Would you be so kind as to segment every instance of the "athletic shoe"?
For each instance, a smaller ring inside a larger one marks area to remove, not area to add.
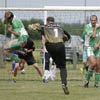
[[[80,67],[80,71],[83,75],[85,72],[85,71],[83,67],[81,69]]]
[[[96,84],[93,86],[96,88],[100,87]]]
[[[20,74],[25,74],[25,70],[24,69],[20,71],[22,73]]]
[[[62,85],[63,90],[66,95],[69,95],[69,92],[68,87],[63,84]]]
[[[89,82],[86,82],[84,85],[85,88],[88,88],[89,84]]]
[[[16,83],[16,77],[13,77],[12,82],[15,83]]]
[[[13,79],[12,82],[15,83],[16,83],[16,80]]]
[[[44,84],[45,83],[48,83],[48,80],[47,79],[43,79]]]

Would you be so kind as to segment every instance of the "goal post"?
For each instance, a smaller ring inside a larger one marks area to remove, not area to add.
[[[29,7],[26,8],[22,7],[24,8],[20,8],[18,7],[19,8],[15,7],[0,7],[0,10],[4,11],[8,10],[15,11],[100,11],[100,7],[98,6],[46,6],[43,8],[27,8]]]

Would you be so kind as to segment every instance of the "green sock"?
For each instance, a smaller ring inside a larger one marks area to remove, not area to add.
[[[86,76],[86,80],[89,82],[92,75],[93,75],[93,71],[90,69],[89,68]]]
[[[100,78],[100,73],[95,73],[95,85],[97,85]]]

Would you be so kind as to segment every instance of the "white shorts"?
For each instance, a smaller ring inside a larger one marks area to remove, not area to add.
[[[93,49],[94,50],[92,47],[88,47],[87,49],[83,51],[83,62],[86,62],[89,57],[91,56],[95,56]]]

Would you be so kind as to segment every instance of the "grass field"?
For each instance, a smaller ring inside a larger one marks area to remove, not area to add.
[[[77,68],[73,70],[73,68],[71,64],[67,64],[68,72],[68,85],[70,93],[70,95],[65,95],[63,92],[61,85],[61,83],[59,75],[59,70],[57,69],[56,77],[55,81],[51,81],[48,83],[43,83],[41,78],[39,76],[35,70],[33,70],[32,66],[29,67],[28,68],[26,64],[25,71],[26,69],[26,74],[22,75],[23,74],[18,73],[18,78],[16,83],[12,83],[11,81],[12,77],[11,71],[10,73],[8,70],[10,66],[10,62],[5,64],[7,65],[3,68],[0,68],[0,100],[99,100],[100,96],[100,88],[94,88],[93,86],[94,84],[93,77],[90,83],[90,85],[88,89],[83,87],[84,82],[83,84],[84,79],[83,75],[80,73],[79,68],[83,64],[78,64]]]
[[[100,88],[97,88],[99,89],[93,87],[94,83],[94,78],[91,79],[90,85],[88,89],[83,87],[84,81],[84,75],[80,72],[79,68],[83,66],[81,63],[78,64],[76,70],[71,63],[67,63],[68,75],[68,85],[70,93],[70,95],[66,95],[64,94],[62,89],[61,84],[59,73],[59,70],[57,69],[56,77],[55,81],[51,81],[48,83],[43,83],[41,77],[40,78],[36,71],[36,70],[33,69],[31,65],[29,68],[26,64],[25,67],[26,74],[20,74],[20,72],[18,72],[17,81],[16,83],[12,83],[12,76],[13,76],[11,72],[10,73],[11,66],[11,62],[6,62],[4,68],[0,68],[0,100],[99,100],[100,96]],[[40,57],[40,53],[39,51],[35,51],[34,54],[36,58],[37,61],[41,67],[42,68]],[[36,44],[39,44],[36,48],[42,47],[39,45],[41,45],[40,41],[35,41]]]

